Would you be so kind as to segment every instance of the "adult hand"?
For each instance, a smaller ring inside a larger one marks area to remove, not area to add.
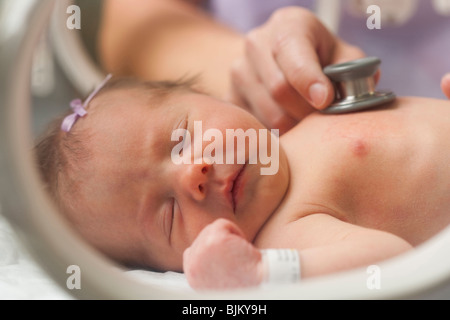
[[[223,289],[252,286],[255,286],[261,283],[263,278],[263,270],[261,253],[250,243],[245,238],[243,233],[236,225],[229,221],[224,219],[219,219],[214,222],[203,229],[188,249],[186,249],[183,255],[183,269],[190,286],[195,289]]]
[[[449,100],[450,98],[450,73],[449,73],[445,75],[444,75],[441,81],[441,88],[443,92]]]
[[[285,132],[307,115],[316,109],[325,109],[334,99],[334,90],[332,84],[322,71],[323,67],[329,64],[338,63],[363,57],[364,53],[359,48],[349,45],[331,34],[315,15],[305,9],[297,7],[286,7],[275,12],[265,24],[247,34],[245,44],[245,54],[233,64],[231,74],[232,89],[229,97],[232,102],[246,108],[268,127],[280,129],[280,133]]]

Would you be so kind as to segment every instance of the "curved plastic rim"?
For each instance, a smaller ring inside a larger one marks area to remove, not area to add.
[[[0,116],[0,189],[2,212],[15,228],[36,259],[60,286],[76,297],[81,298],[110,299],[223,299],[227,300],[242,299],[342,299],[397,298],[414,297],[449,282],[450,274],[450,256],[447,251],[450,246],[450,227],[414,251],[378,265],[381,271],[381,288],[372,290],[368,284],[369,276],[365,268],[335,275],[305,281],[299,284],[273,287],[267,290],[257,289],[223,292],[191,293],[187,295],[171,290],[166,290],[141,283],[125,276],[122,270],[95,252],[80,239],[65,223],[55,210],[40,186],[38,176],[29,153],[31,138],[29,122],[29,100],[24,92],[29,92],[29,81],[32,53],[52,11],[55,0],[13,1],[27,7],[26,13],[0,42],[0,97],[1,101]],[[66,288],[67,266],[77,264],[82,272],[82,290],[71,290]]]

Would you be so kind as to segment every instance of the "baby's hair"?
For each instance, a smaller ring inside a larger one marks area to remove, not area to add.
[[[119,89],[143,89],[148,90],[148,92],[156,97],[162,98],[167,96],[173,93],[178,92],[183,90],[194,91],[198,91],[194,88],[196,84],[196,77],[189,78],[185,79],[181,79],[176,81],[143,81],[133,77],[120,77],[118,78],[113,78],[108,82],[107,82],[99,93],[101,94],[110,90]]]
[[[71,112],[67,112],[50,123],[47,129],[38,139],[34,149],[38,169],[45,189],[60,211],[77,227],[76,216],[77,195],[83,183],[83,166],[87,165],[93,156],[89,146],[91,139],[91,128],[81,128],[75,124],[72,130],[65,132],[60,129],[63,119]],[[193,88],[195,80],[191,79],[184,81],[143,81],[133,78],[113,78],[99,91],[96,97],[106,94],[111,91],[123,89],[137,89],[149,94],[155,104],[159,104],[172,94],[179,92],[198,92]],[[108,108],[107,104],[94,106],[96,108]],[[80,117],[79,122],[86,120]],[[89,105],[87,111],[89,116]]]
[[[61,195],[59,192],[60,180],[60,174],[67,174],[69,167],[73,167],[73,171],[79,171],[74,166],[81,163],[85,160],[89,159],[90,153],[86,145],[86,135],[79,131],[73,131],[67,134],[61,131],[61,123],[65,116],[61,116],[51,122],[44,134],[40,137],[34,148],[34,152],[37,160],[37,166],[45,188],[51,197],[56,203],[61,210],[63,206]]]

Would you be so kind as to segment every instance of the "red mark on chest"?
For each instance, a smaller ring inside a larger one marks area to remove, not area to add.
[[[369,146],[367,142],[362,139],[355,139],[350,142],[350,145],[353,156],[354,155],[357,157],[361,158],[366,157],[369,153]]]

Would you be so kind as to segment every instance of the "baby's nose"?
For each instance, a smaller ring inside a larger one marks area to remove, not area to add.
[[[212,165],[205,163],[199,164],[190,164],[185,166],[181,169],[180,176],[180,184],[185,192],[189,193],[195,200],[199,201],[205,199],[206,195],[208,184],[209,177]]]

